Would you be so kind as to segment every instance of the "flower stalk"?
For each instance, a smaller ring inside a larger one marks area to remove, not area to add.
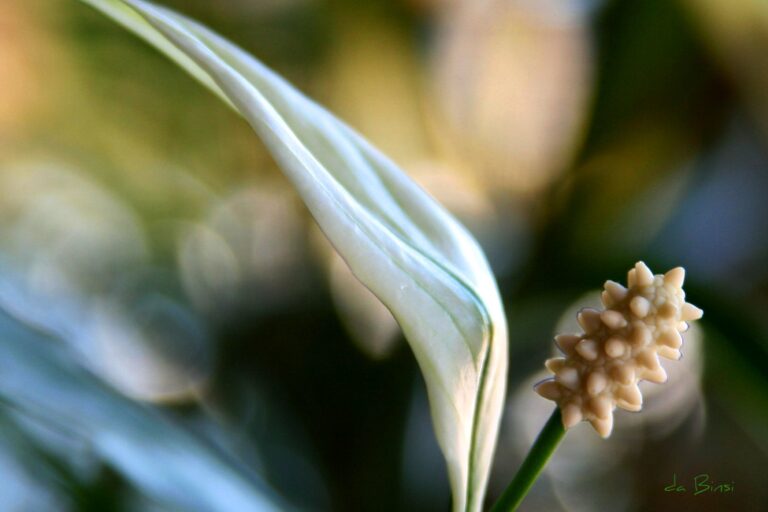
[[[559,406],[554,411],[541,431],[514,478],[493,506],[490,512],[506,512],[516,510],[544,468],[565,434]]]

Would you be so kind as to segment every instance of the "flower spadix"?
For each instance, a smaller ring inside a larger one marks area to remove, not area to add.
[[[478,244],[460,224],[392,162],[349,127],[247,53],[201,25],[170,10],[139,0],[84,0],[162,51],[225,101],[250,124],[284,172],[331,243],[358,279],[393,313],[408,340],[424,376],[437,440],[445,456],[452,488],[454,511],[480,510],[499,427],[506,382],[507,346],[505,318],[494,277]]]
[[[578,313],[578,321],[584,332],[580,334],[562,334],[555,337],[556,344],[565,356],[547,360],[545,366],[555,377],[538,383],[534,389],[543,397],[555,401],[561,409],[563,424],[568,429],[583,420],[588,421],[603,438],[609,436],[613,427],[613,411],[617,407],[630,411],[640,411],[644,399],[638,386],[640,379],[662,384],[668,377],[658,357],[676,360],[681,357],[682,333],[688,329],[688,322],[701,318],[703,311],[686,301],[682,287],[686,271],[680,266],[662,275],[654,275],[643,262],[639,262],[628,273],[628,288],[612,281],[606,281],[602,295],[603,311],[585,308]]]

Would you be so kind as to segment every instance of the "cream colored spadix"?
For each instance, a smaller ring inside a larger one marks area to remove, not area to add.
[[[586,308],[579,313],[578,319],[585,332],[579,335],[558,335],[555,340],[566,357],[550,359],[544,364],[555,377],[539,383],[535,389],[543,397],[556,402],[561,409],[564,427],[569,428],[583,420],[589,421],[602,437],[607,437],[611,433],[613,425],[613,410],[617,407],[630,411],[639,411],[642,407],[642,395],[637,385],[640,379],[663,384],[668,376],[657,358],[680,359],[681,334],[688,326],[686,322],[701,318],[703,311],[686,301],[682,287],[685,275],[683,267],[674,268],[663,275],[655,275],[643,262],[639,262],[628,272],[628,289],[612,281],[606,281],[601,299],[606,309],[600,312]]]
[[[303,199],[323,231],[357,277],[391,310],[405,333],[424,375],[437,439],[446,459],[453,492],[454,510],[480,510],[495,443],[505,389],[507,348],[505,319],[494,279],[478,243],[444,209],[358,134],[242,50],[202,26],[167,9],[137,0],[82,0],[105,13],[161,50],[222,98],[252,125]]]

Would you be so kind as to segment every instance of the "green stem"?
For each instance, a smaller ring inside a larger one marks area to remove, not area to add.
[[[566,433],[562,423],[560,410],[557,406],[537,438],[514,478],[492,508],[490,512],[508,512],[516,510],[538,477]]]

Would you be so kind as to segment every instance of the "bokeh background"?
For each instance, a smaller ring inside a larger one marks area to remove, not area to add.
[[[449,511],[449,491],[444,465],[432,433],[424,387],[411,353],[389,313],[349,274],[251,130],[219,100],[139,40],[78,1],[0,2],[0,511],[259,510],[266,506],[334,511]],[[685,265],[689,300],[706,311],[698,329],[688,332],[685,359],[668,364],[669,384],[649,387],[645,413],[619,413],[615,435],[603,442],[586,425],[573,429],[521,509],[531,511],[768,511],[768,78],[768,5],[755,0],[165,0],[165,4],[200,20],[242,46],[364,133],[461,219],[482,242],[499,281],[511,328],[508,402],[488,494],[490,504],[510,479],[552,407],[531,391],[553,349],[552,334],[574,330],[574,309],[590,303],[605,279],[624,280],[626,269],[642,258],[657,272]],[[733,483],[734,493],[692,495],[692,478],[705,472],[716,483]],[[685,493],[664,492],[673,479],[689,488]]]

